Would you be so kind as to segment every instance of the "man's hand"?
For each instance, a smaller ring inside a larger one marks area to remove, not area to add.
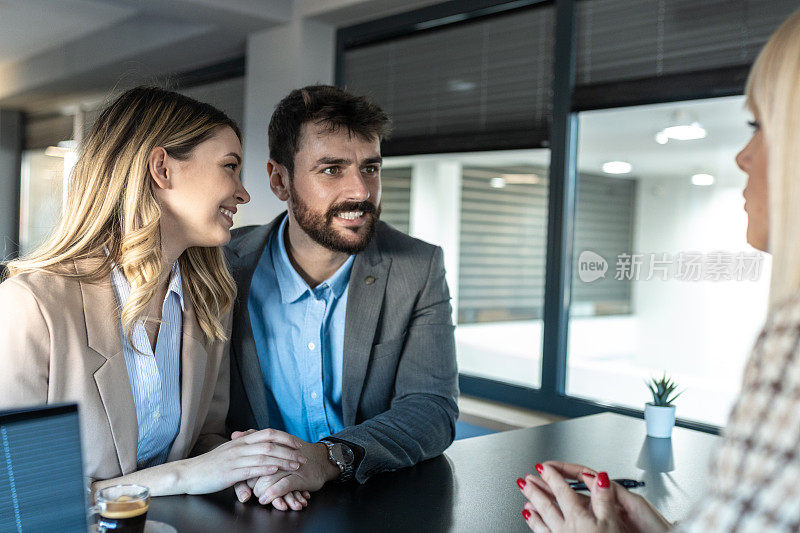
[[[281,471],[272,475],[260,477],[253,487],[253,493],[259,498],[259,502],[264,505],[274,502],[287,494],[297,491],[315,491],[320,489],[326,482],[337,478],[340,473],[339,468],[331,462],[328,456],[328,447],[322,443],[304,443],[299,450],[308,460],[295,472]]]
[[[271,503],[277,510],[301,510],[307,505],[310,498],[310,491],[315,491],[322,487],[326,481],[338,478],[340,472],[337,466],[332,463],[328,456],[328,448],[322,443],[309,443],[295,437],[282,432],[276,432],[290,437],[300,444],[298,451],[307,460],[297,471],[281,470],[272,475],[249,479],[247,482],[237,483],[235,487],[238,499],[243,502],[248,500],[251,494],[255,494],[261,504],[266,505]],[[246,432],[234,432],[230,438],[237,439],[255,432],[254,429]]]
[[[285,495],[285,498],[277,499],[273,504],[274,507],[281,510],[287,510],[291,508],[295,510],[300,510],[308,505],[309,493],[305,491],[297,491],[293,493]],[[234,486],[235,492],[239,501],[243,503],[249,500],[252,494],[251,488],[259,478],[255,477],[248,480],[237,482]],[[305,442],[282,431],[270,429],[259,433],[269,433],[274,440],[281,440],[299,448]],[[244,432],[236,431],[232,433],[231,437],[232,441],[258,432],[252,428]],[[295,467],[294,463],[287,469],[277,470],[277,472],[290,471]],[[306,458],[301,456],[301,460],[305,462]],[[276,447],[278,453],[282,452]]]

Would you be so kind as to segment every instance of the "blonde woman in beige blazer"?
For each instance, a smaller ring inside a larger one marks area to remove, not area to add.
[[[151,87],[138,87],[123,94],[102,112],[84,144],[73,174],[63,218],[49,240],[29,255],[7,264],[6,279],[0,285],[0,409],[64,402],[78,402],[87,476],[91,478],[95,489],[118,483],[138,483],[149,487],[153,495],[213,492],[250,478],[273,474],[279,469],[296,469],[304,459],[295,440],[268,432],[257,432],[231,442],[224,433],[229,391],[228,337],[231,329],[230,309],[236,291],[219,247],[229,240],[235,206],[250,200],[240,181],[241,141],[238,127],[221,111],[181,95]]]

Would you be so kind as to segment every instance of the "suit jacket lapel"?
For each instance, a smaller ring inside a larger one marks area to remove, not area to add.
[[[266,396],[261,368],[253,335],[248,308],[249,289],[254,272],[272,231],[279,225],[285,213],[282,213],[269,224],[255,228],[244,237],[232,250],[235,256],[230,261],[237,288],[237,300],[233,318],[232,341],[232,356],[237,358],[237,363],[241,373],[241,379],[259,429],[269,427],[269,420]]]
[[[187,291],[184,286],[184,309],[182,321],[181,358],[180,376],[181,382],[180,398],[181,402],[181,412],[179,432],[173,443],[168,457],[168,461],[178,460],[186,456],[199,426],[203,421],[198,419],[199,405],[206,376],[207,362],[207,342],[197,320],[193,305]]]
[[[383,302],[391,259],[382,257],[378,244],[377,234],[366,250],[356,256],[350,278],[345,323],[345,330],[343,356],[342,399],[343,422],[345,426],[355,425],[356,421],[356,414],[362,391],[372,346]]]
[[[118,308],[111,284],[110,279],[96,282],[80,281],[82,295],[88,346],[97,354],[94,378],[109,421],[116,451],[122,473],[127,474],[137,470],[138,425],[136,411],[126,364],[122,349],[122,342]],[[91,260],[76,261],[76,274],[89,271]]]

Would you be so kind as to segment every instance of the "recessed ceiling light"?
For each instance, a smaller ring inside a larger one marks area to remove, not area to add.
[[[690,124],[672,126],[665,128],[662,132],[667,139],[672,139],[684,141],[689,140],[695,140],[705,138],[707,134],[706,130],[698,123],[695,122]]]
[[[471,81],[459,79],[448,80],[448,88],[450,91],[459,92],[469,91],[476,88],[476,83]]]
[[[632,166],[630,163],[622,161],[610,161],[602,164],[602,172],[609,174],[626,174],[632,172]]]
[[[696,174],[692,176],[691,181],[693,185],[700,186],[711,186],[714,182],[714,176],[709,174],[702,173],[700,174]]]
[[[506,182],[504,178],[500,177],[495,177],[490,180],[490,186],[493,188],[503,188],[506,186]]]
[[[679,110],[672,113],[670,120],[666,127],[655,134],[655,141],[660,144],[666,144],[670,139],[684,141],[701,139],[706,137],[707,132],[701,125],[690,113],[684,110]]]

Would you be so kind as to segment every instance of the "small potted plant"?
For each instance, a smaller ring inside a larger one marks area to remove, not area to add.
[[[660,438],[670,438],[675,422],[675,410],[674,401],[683,391],[676,394],[677,384],[664,373],[661,379],[652,378],[646,383],[653,397],[653,402],[646,402],[644,414],[646,422],[647,434],[648,436]]]

